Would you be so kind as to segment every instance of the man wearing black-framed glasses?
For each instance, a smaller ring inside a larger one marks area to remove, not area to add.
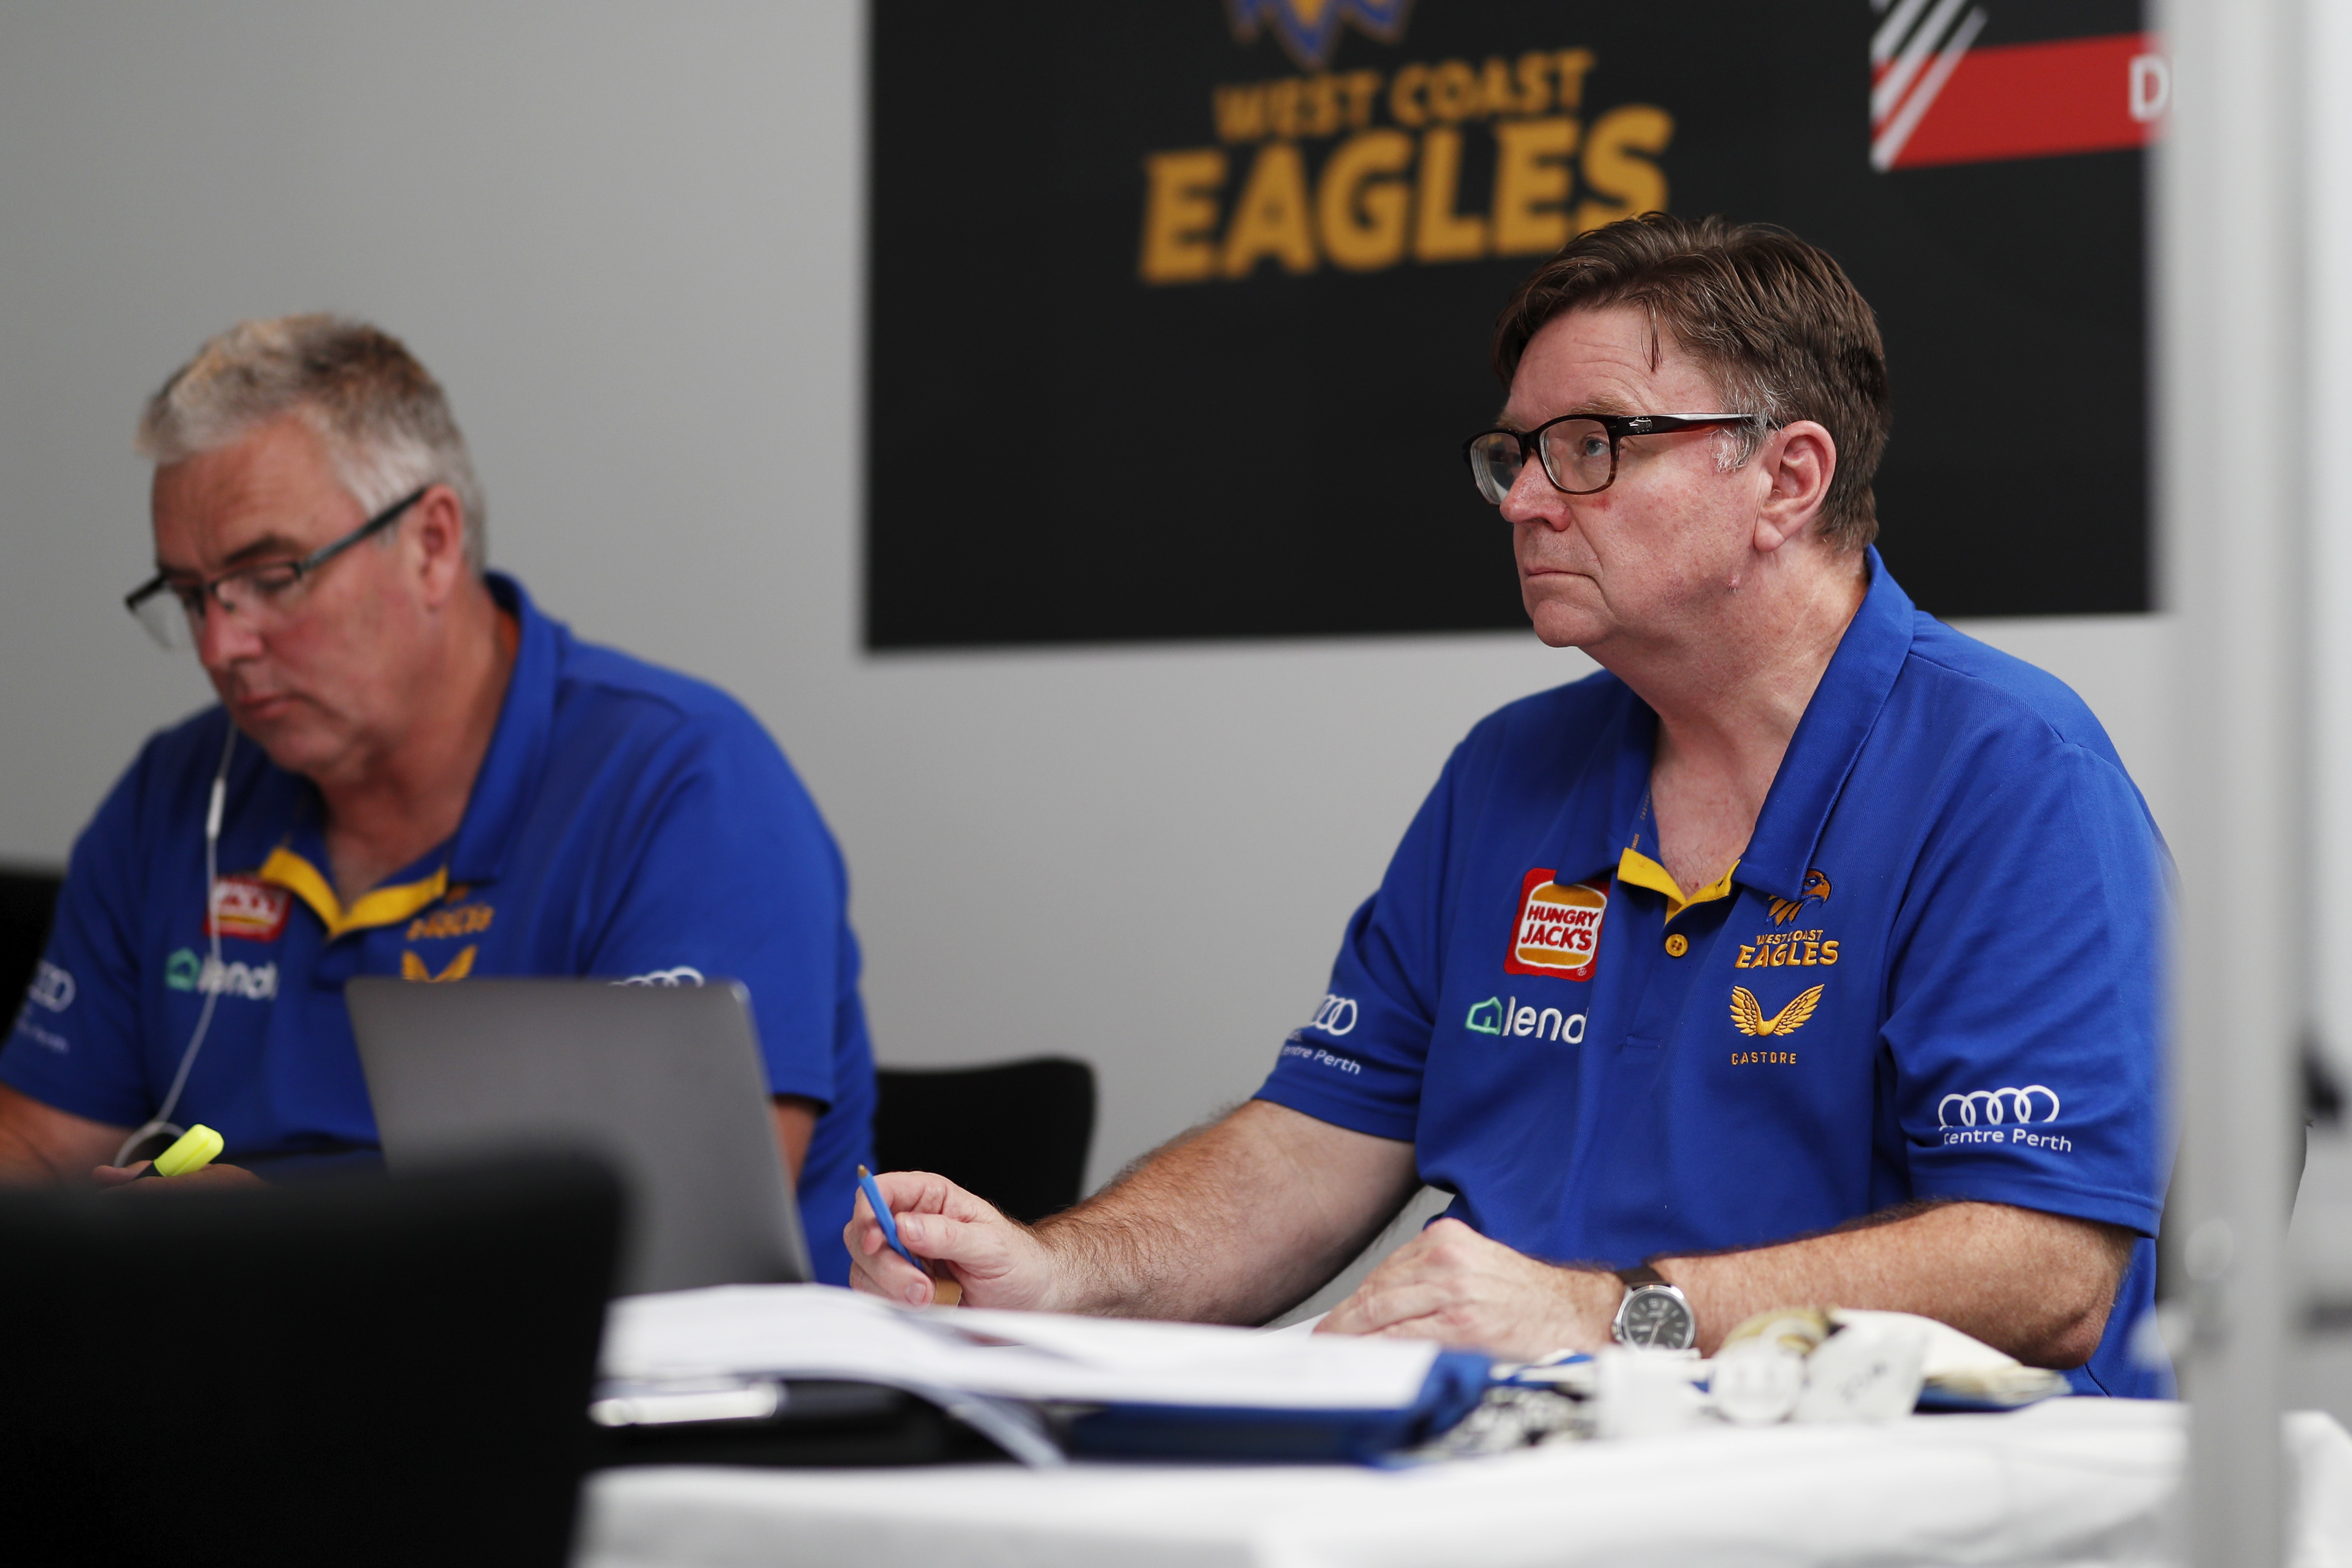
[[[255,1172],[376,1160],[374,1124],[341,995],[345,979],[372,973],[436,983],[499,974],[567,975],[672,985],[723,976],[752,990],[779,1144],[798,1181],[808,1234],[833,1235],[868,1147],[874,1088],[839,856],[813,803],[760,724],[723,692],[574,638],[506,575],[484,570],[482,494],[440,387],[399,342],[362,323],[310,316],[246,323],[213,341],[148,402],[140,445],[151,460],[155,574],[122,601],[156,642],[194,651],[221,704],[152,740],[77,846],[42,975],[0,1055],[0,1180],[116,1180],[184,1127],[203,1121],[228,1141],[223,1162],[184,1183],[236,1183]],[[824,1246],[813,1257],[820,1278],[845,1276],[846,1257]]]
[[[2163,856],[2146,807],[2095,718],[2061,684],[1917,613],[1877,555],[1872,478],[1889,425],[1885,355],[1871,310],[1832,258],[1782,230],[1650,214],[1578,237],[1519,287],[1496,331],[1501,416],[1459,449],[1513,552],[1526,610],[1542,642],[1589,653],[1602,672],[1501,709],[1461,742],[1347,933],[1314,1016],[1285,1039],[1255,1100],[1157,1153],[1101,1195],[1026,1229],[934,1174],[880,1177],[905,1247],[952,1268],[969,1304],[1260,1322],[1301,1304],[1428,1184],[1454,1195],[1446,1215],[1388,1258],[1328,1314],[1325,1331],[1437,1339],[1522,1359],[1622,1342],[1712,1353],[1750,1314],[1794,1305],[1888,1309],[1939,1319],[2095,1394],[2159,1394],[2166,1375],[2143,1352],[2165,1168],[2158,1075]],[[846,1231],[860,1288],[919,1303],[931,1289],[861,1211]]]
[[[351,531],[291,561],[268,559],[208,578],[164,569],[125,597],[124,604],[160,647],[182,650],[202,637],[202,629],[213,613],[244,614],[249,620],[273,626],[284,625],[299,603],[302,585],[323,566],[354,544],[383,532],[425,497],[430,485],[412,490]]]

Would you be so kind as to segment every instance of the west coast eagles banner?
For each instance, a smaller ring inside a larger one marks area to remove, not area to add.
[[[1457,447],[1502,402],[1488,363],[1491,323],[1517,280],[1577,231],[1650,208],[1782,223],[1835,253],[1878,310],[1888,345],[1896,423],[1877,487],[1885,557],[1922,605],[1945,616],[2138,612],[2149,604],[2141,150],[2161,129],[2169,74],[2134,4],[2105,0],[1682,0],[1673,5],[1524,0],[1018,0],[986,5],[877,0],[873,11],[866,635],[874,648],[1414,632],[1523,626],[1506,526],[1474,493]]]

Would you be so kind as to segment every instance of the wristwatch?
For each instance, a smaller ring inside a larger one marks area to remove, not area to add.
[[[1619,1343],[1647,1348],[1686,1350],[1694,1346],[1697,1337],[1695,1313],[1682,1290],[1666,1280],[1647,1264],[1616,1272],[1627,1289],[1612,1323],[1612,1336]]]

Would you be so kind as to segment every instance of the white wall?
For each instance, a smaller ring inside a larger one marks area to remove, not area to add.
[[[54,863],[144,734],[207,699],[197,671],[151,648],[116,604],[147,573],[143,470],[128,447],[138,400],[205,336],[240,317],[324,307],[366,314],[402,334],[448,385],[490,491],[492,556],[584,634],[720,681],[765,719],[809,780],[850,858],[877,1047],[886,1063],[949,1063],[1049,1048],[1094,1058],[1106,1092],[1096,1176],[1255,1086],[1282,1035],[1309,1013],[1347,911],[1364,895],[1453,742],[1485,710],[1590,667],[1511,635],[1106,651],[865,656],[856,628],[863,43],[852,0],[665,5],[210,0],[194,6],[0,4],[0,859]],[[2103,716],[2163,816],[2161,626],[2142,618],[1971,626],[2073,681]],[[986,548],[943,483],[934,529],[936,570]]]

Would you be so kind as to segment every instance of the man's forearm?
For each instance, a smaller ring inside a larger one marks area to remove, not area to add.
[[[56,1110],[0,1083],[0,1184],[18,1185],[47,1184],[68,1181],[86,1181],[92,1167],[110,1159],[129,1130],[93,1121]]]
[[[1890,1212],[1839,1232],[1739,1252],[1654,1259],[1658,1273],[1684,1290],[1696,1314],[1700,1350],[1712,1354],[1730,1330],[1753,1314],[1776,1308],[1829,1306],[1906,1311],[1939,1320],[2035,1365],[2078,1366],[2095,1351],[2131,1250],[2132,1236],[2116,1227],[1991,1204],[1958,1203],[1903,1214]],[[1527,1358],[1560,1349],[1596,1350],[1610,1343],[1612,1320],[1625,1294],[1615,1276],[1593,1268],[1549,1265],[1446,1220],[1392,1254],[1325,1323],[1327,1331],[1426,1337]]]
[[[28,1186],[51,1184],[58,1181],[61,1173],[55,1169],[40,1149],[17,1130],[0,1123],[0,1186]]]
[[[1052,1305],[1063,1310],[1199,1321],[1261,1323],[1307,1297],[1361,1249],[1402,1205],[1419,1183],[1410,1145],[1347,1131],[1267,1102],[1252,1101],[1217,1122],[1163,1147],[1092,1200],[1040,1223],[1036,1233],[1055,1259],[1057,1287]]]
[[[1774,1307],[1813,1304],[1907,1311],[1937,1319],[2032,1364],[2063,1368],[2081,1365],[2095,1352],[2131,1251],[2133,1237],[2123,1228],[1994,1204],[1955,1203],[1794,1242],[1732,1254],[1659,1259],[1655,1267],[1689,1297],[1699,1321],[1701,1350],[1711,1353],[1727,1332],[1748,1316]]]

